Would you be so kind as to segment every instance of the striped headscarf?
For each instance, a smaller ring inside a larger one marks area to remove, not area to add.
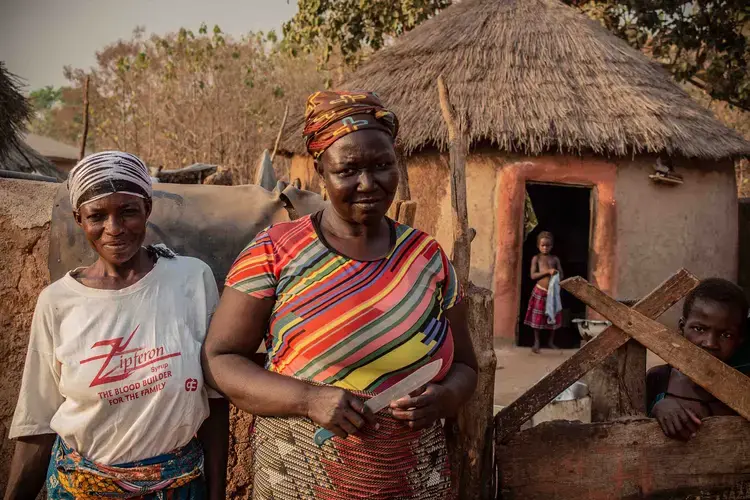
[[[69,174],[68,183],[71,205],[76,212],[84,204],[100,199],[114,193],[123,193],[147,199],[152,198],[152,182],[148,168],[137,156],[127,153],[116,151],[106,151],[90,155],[80,161]]]
[[[305,125],[303,133],[308,152],[316,159],[337,140],[350,133],[358,130],[369,129],[382,130],[395,139],[398,131],[398,119],[394,113],[386,109],[375,93],[363,91],[320,91],[311,95],[307,101],[305,117]]]

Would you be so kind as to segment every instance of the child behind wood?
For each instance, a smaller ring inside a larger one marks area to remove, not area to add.
[[[537,282],[532,292],[525,318],[525,324],[534,329],[534,345],[532,349],[533,353],[539,353],[541,330],[550,330],[549,348],[556,349],[554,338],[555,331],[561,327],[562,321],[561,313],[557,314],[554,322],[550,324],[545,313],[550,278],[559,273],[562,280],[562,269],[559,258],[551,253],[553,248],[554,240],[552,233],[543,230],[537,237],[537,245],[540,253],[533,257],[531,265],[531,279]]]
[[[737,365],[734,361],[745,341],[748,311],[748,302],[743,290],[736,285],[723,279],[713,278],[702,281],[686,298],[678,328],[684,337],[722,361],[731,365]],[[695,435],[701,425],[701,419],[718,415],[735,415],[733,411],[676,369],[666,364],[652,368],[647,374],[647,399],[651,408],[650,415],[657,419],[665,434],[670,437],[686,441]]]

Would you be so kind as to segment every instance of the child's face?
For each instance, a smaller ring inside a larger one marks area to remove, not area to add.
[[[539,251],[543,254],[545,255],[549,255],[552,250],[553,246],[552,240],[548,238],[542,238],[539,242],[538,247]]]
[[[742,329],[743,322],[742,313],[730,305],[709,300],[696,299],[687,318],[681,318],[680,323],[680,329],[686,338],[696,345],[707,351],[717,358],[725,362],[730,359],[743,343],[744,339],[744,333]]]

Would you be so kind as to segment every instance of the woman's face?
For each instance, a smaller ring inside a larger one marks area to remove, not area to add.
[[[333,143],[322,155],[317,165],[318,172],[323,178],[328,196],[333,207],[344,220],[365,225],[379,224],[393,201],[399,182],[397,160],[392,138],[386,133],[378,130],[361,130],[349,134]]]
[[[102,259],[111,264],[122,265],[134,257],[142,246],[146,233],[146,223],[151,211],[151,202],[139,197],[121,193],[115,193],[108,196],[81,206],[78,213],[74,215],[78,224],[83,230],[88,241]]]

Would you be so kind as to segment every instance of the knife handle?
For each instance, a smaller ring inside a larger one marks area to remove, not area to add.
[[[322,447],[323,444],[334,436],[335,434],[329,430],[324,428],[320,428],[315,431],[314,436],[314,441],[317,446]]]

